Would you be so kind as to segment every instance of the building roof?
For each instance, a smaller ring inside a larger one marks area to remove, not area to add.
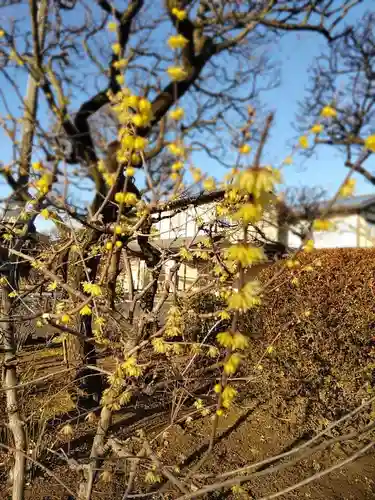
[[[331,210],[341,210],[345,211],[347,209],[360,211],[367,208],[372,205],[375,205],[375,194],[369,194],[365,195],[352,196],[345,198],[340,198],[332,205]],[[318,204],[318,209],[322,210],[326,209],[329,205],[330,201],[325,201]]]
[[[291,214],[291,219],[308,219],[317,217],[321,215],[328,216],[343,215],[360,214],[370,223],[375,223],[375,194],[368,194],[366,195],[360,195],[342,198],[337,199],[331,206],[331,200],[327,200],[320,202],[318,202],[311,207],[305,208],[296,208]],[[324,213],[327,211],[328,209],[328,213]]]

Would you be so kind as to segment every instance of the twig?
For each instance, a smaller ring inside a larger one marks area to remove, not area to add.
[[[260,500],[270,500],[286,494],[290,492],[322,477],[330,473],[335,470],[344,466],[352,462],[365,453],[375,445],[375,442],[371,442],[346,459],[328,468],[323,471],[319,472],[308,478],[285,489],[278,492],[259,499]]]
[[[48,475],[54,479],[61,486],[73,497],[75,497],[75,493],[62,481],[49,469],[42,464],[25,453],[21,450],[16,449],[8,446],[4,444],[0,443],[0,448],[2,448],[8,451],[13,451],[13,452],[17,451],[19,453],[23,454],[27,460],[29,460],[41,469]]]

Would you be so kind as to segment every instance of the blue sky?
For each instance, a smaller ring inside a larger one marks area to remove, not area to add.
[[[306,95],[305,89],[309,79],[308,68],[318,55],[328,47],[323,37],[316,34],[306,33],[291,33],[284,36],[278,45],[272,47],[273,55],[281,64],[281,85],[277,88],[263,93],[263,99],[269,108],[275,111],[275,120],[270,139],[265,152],[265,159],[268,163],[277,165],[289,154],[296,135],[293,125],[298,107],[298,101],[302,100]],[[334,148],[321,147],[316,155],[309,159],[294,155],[295,163],[285,168],[284,175],[285,184],[291,186],[318,186],[323,187],[329,192],[333,194],[346,173],[342,154]],[[198,153],[194,157],[194,163],[219,179],[225,170],[214,161]],[[355,22],[363,13],[373,5],[373,0],[366,0],[347,18],[348,22]],[[8,140],[4,141],[4,133],[0,132],[0,139],[3,145],[1,160],[5,163],[10,160],[11,156],[10,144]],[[357,194],[371,193],[374,187],[357,175]],[[11,89],[3,86],[7,93],[8,103],[13,110],[19,106],[18,101]],[[8,190],[2,182],[0,188],[0,197],[7,196]],[[375,161],[372,157],[366,166],[370,170],[375,170]],[[26,79],[18,82],[23,93],[26,83]],[[0,114],[6,114],[0,102]],[[78,103],[81,99],[76,95],[75,99]],[[41,227],[46,226],[43,222]]]

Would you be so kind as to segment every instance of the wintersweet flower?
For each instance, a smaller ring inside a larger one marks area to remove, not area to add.
[[[176,81],[180,81],[184,80],[187,76],[188,74],[186,70],[182,67],[177,66],[173,67],[170,67],[166,70],[171,80]]]
[[[239,291],[233,291],[228,298],[228,310],[236,310],[245,312],[248,310],[261,303],[260,297],[258,296],[260,288],[258,282],[255,281],[246,283]]]
[[[173,110],[169,113],[169,117],[173,120],[177,120],[175,121],[181,120],[184,116],[184,109],[180,107],[179,107],[174,110]]]
[[[323,108],[321,111],[320,115],[325,118],[333,118],[337,116],[337,112],[333,107],[328,105],[328,106],[323,107]]]
[[[327,231],[331,229],[332,229],[333,226],[331,221],[327,220],[316,219],[313,224],[313,229],[317,231]]]
[[[309,145],[308,139],[306,135],[304,135],[299,138],[299,144],[302,149],[306,149],[310,146]]]
[[[182,35],[180,34],[169,37],[168,42],[167,42],[171,49],[181,49],[183,48],[187,45],[188,41],[189,40]]]
[[[224,372],[228,375],[232,375],[236,372],[241,360],[240,354],[234,353],[228,359],[224,365]]]
[[[239,243],[234,245],[227,249],[225,253],[225,258],[231,261],[239,262],[243,268],[252,266],[253,264],[264,260],[265,256],[262,248],[252,246],[243,243]]]
[[[339,194],[343,197],[345,197],[352,196],[354,192],[356,184],[356,180],[354,179],[349,179],[341,186]]]
[[[322,124],[316,124],[312,126],[311,131],[314,134],[318,134],[322,132],[324,128]]]
[[[175,8],[172,9],[172,15],[178,19],[180,21],[186,20],[187,14],[185,10],[179,9],[175,7]]]
[[[117,192],[115,196],[115,201],[118,203],[122,203],[126,205],[132,206],[136,205],[138,200],[136,195],[134,193],[124,192],[126,193],[121,192]]]
[[[119,55],[121,51],[121,45],[119,43],[116,43],[112,44],[112,50],[115,55]]]
[[[375,153],[375,134],[368,136],[365,140],[365,148]]]
[[[263,210],[260,205],[256,205],[252,203],[243,203],[240,207],[236,213],[232,215],[233,220],[241,220],[244,224],[253,223],[259,221],[262,215]]]
[[[251,152],[251,148],[248,144],[244,144],[239,148],[239,152],[242,154],[247,154]]]

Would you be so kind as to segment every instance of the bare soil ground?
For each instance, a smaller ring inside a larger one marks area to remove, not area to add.
[[[67,391],[67,377],[62,375],[23,390],[22,410],[27,422],[34,421],[33,429],[29,433],[29,440],[38,451],[37,457],[53,476],[36,468],[27,490],[27,500],[62,500],[73,499],[68,490],[75,493],[80,476],[56,456],[64,450],[67,457],[78,460],[88,454],[97,424],[83,419],[73,420],[74,434],[71,438],[58,434],[50,424],[53,417],[55,427],[61,418],[60,430],[68,415],[73,415],[74,406]],[[219,438],[212,454],[201,470],[202,474],[220,474],[261,460],[289,449],[305,439],[301,434],[301,423],[307,410],[305,401],[297,398],[280,417],[278,401],[270,395],[269,401],[260,402],[252,398],[251,394],[245,394],[227,416],[221,420],[218,434]],[[184,417],[176,423],[170,424],[170,408],[162,408],[163,396],[156,394],[154,406],[136,408],[132,407],[116,415],[111,434],[123,440],[136,428],[143,428],[157,449],[160,460],[174,471],[176,464],[183,473],[198,461],[205,449],[211,429],[211,415],[188,418]],[[282,499],[343,500],[363,500],[375,498],[375,457],[373,453],[368,453],[352,463],[292,492],[282,495]],[[354,451],[347,447],[337,446],[308,458],[287,469],[262,477],[257,477],[245,485],[246,494],[244,498],[262,499],[310,476],[346,458]],[[22,382],[64,369],[61,349],[42,349],[36,353],[26,353],[21,360]],[[102,480],[96,482],[93,498],[120,500],[123,496],[126,485],[126,477],[129,471],[112,463],[113,475],[108,483]],[[0,499],[8,499],[10,494],[6,479],[10,458],[4,453],[0,453]],[[141,464],[133,493],[150,493],[143,498],[161,498],[152,494],[152,486],[145,484],[144,479],[146,471]],[[6,417],[3,412],[0,417],[1,442],[9,444],[9,437],[5,431]],[[207,494],[204,498],[236,498],[233,492],[218,491]],[[162,498],[177,498],[180,494],[166,487]],[[0,397],[0,408],[4,408],[3,393]],[[57,483],[56,477],[63,481],[66,488]],[[203,477],[201,485],[207,481]],[[107,359],[104,364],[112,362]]]

